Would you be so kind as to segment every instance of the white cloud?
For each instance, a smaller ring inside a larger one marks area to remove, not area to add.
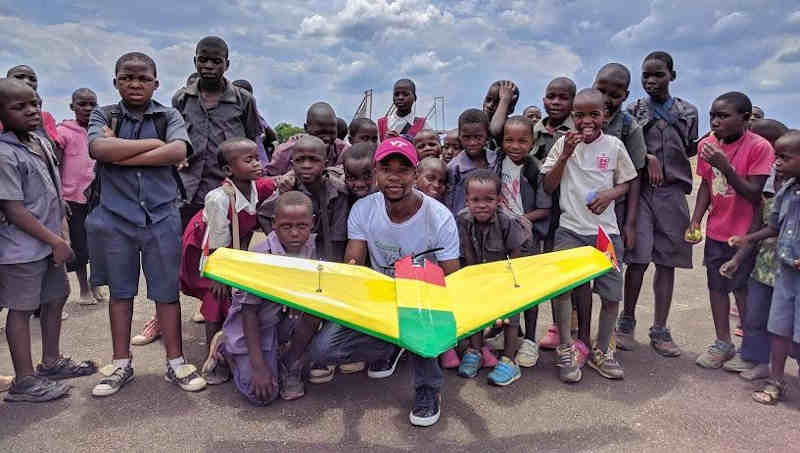
[[[751,19],[749,15],[739,11],[735,11],[720,18],[712,25],[711,30],[714,33],[720,33],[743,27],[748,25],[751,23]]]

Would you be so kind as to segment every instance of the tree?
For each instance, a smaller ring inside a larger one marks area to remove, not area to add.
[[[297,134],[304,132],[304,130],[302,127],[298,127],[285,122],[280,122],[282,123],[277,124],[274,129],[280,143],[284,142],[289,138]]]

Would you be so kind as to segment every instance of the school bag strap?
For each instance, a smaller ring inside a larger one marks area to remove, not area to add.
[[[237,250],[241,249],[240,235],[238,214],[236,208],[236,191],[232,183],[226,179],[222,185],[223,192],[228,196],[229,200],[231,220],[232,238],[232,248]]]

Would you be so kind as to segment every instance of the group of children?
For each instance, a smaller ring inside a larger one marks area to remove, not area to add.
[[[223,76],[229,65],[227,44],[216,36],[199,41],[194,59],[197,73],[172,99],[172,109],[152,99],[158,83],[155,61],[141,53],[127,53],[116,62],[113,81],[122,100],[100,108],[92,90],[76,89],[71,105],[76,117],[49,132],[31,68],[18,66],[0,81],[0,241],[0,306],[9,310],[6,331],[16,377],[7,383],[6,401],[47,401],[66,395],[71,388],[59,380],[96,373],[93,361],[75,361],[59,353],[62,309],[69,293],[65,264],[78,275],[82,304],[104,300],[100,287],[109,286],[112,357],[91,393],[99,398],[112,395],[134,379],[131,340],[133,304],[142,270],[156,314],[137,341],[140,345],[162,336],[166,354],[165,379],[188,392],[233,380],[236,389],[253,404],[264,405],[279,397],[289,401],[304,396],[305,382],[325,383],[340,373],[366,372],[375,379],[390,377],[405,351],[391,344],[203,278],[199,272],[208,253],[221,247],[363,265],[392,276],[397,259],[424,252],[448,274],[464,266],[596,244],[599,233],[608,236],[621,260],[614,270],[551,301],[554,322],[537,342],[538,307],[499,322],[490,337],[480,332],[433,360],[411,355],[415,397],[408,419],[416,426],[430,426],[439,419],[444,368],[457,368],[460,376],[473,379],[486,366],[490,384],[509,386],[538,361],[540,348],[556,349],[560,379],[571,384],[581,380],[584,362],[608,380],[625,377],[616,349],[634,350],[635,310],[646,268],[655,263],[655,315],[649,331],[651,347],[666,358],[681,355],[667,325],[677,268],[692,268],[692,244],[701,242],[700,224],[708,211],[704,258],[717,340],[696,360],[699,366],[740,372],[744,378],[769,378],[753,398],[771,404],[784,395],[783,363],[800,335],[798,312],[800,189],[793,178],[800,175],[800,134],[773,120],[752,120],[750,99],[737,91],[721,95],[711,106],[711,133],[698,140],[698,109],[669,92],[676,75],[671,55],[657,51],[644,58],[640,79],[647,95],[624,108],[632,76],[626,66],[612,62],[599,70],[592,86],[579,91],[573,81],[561,76],[548,83],[543,99],[545,118],[534,105],[514,116],[520,88],[506,79],[490,84],[481,109],[468,109],[459,116],[457,128],[440,135],[412,113],[417,88],[411,79],[398,79],[393,88],[394,111],[376,123],[361,117],[344,126],[328,103],[318,102],[309,107],[303,133],[274,148],[273,135],[259,115],[249,82],[231,83]],[[182,349],[180,291],[202,301],[197,319],[205,321],[208,355],[201,370],[185,360]],[[732,344],[728,315],[731,291],[744,321],[744,338],[740,355]],[[32,364],[29,318],[39,308],[44,356],[35,371]],[[691,157],[699,153],[697,175],[703,178],[692,217],[686,199],[693,186]],[[593,292],[602,301],[595,342],[590,333]],[[257,229],[267,235],[263,244],[249,244]]]

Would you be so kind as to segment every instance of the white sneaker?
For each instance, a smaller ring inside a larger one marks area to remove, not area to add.
[[[516,363],[520,366],[526,368],[535,366],[540,356],[538,344],[528,339],[523,339],[515,358]]]

